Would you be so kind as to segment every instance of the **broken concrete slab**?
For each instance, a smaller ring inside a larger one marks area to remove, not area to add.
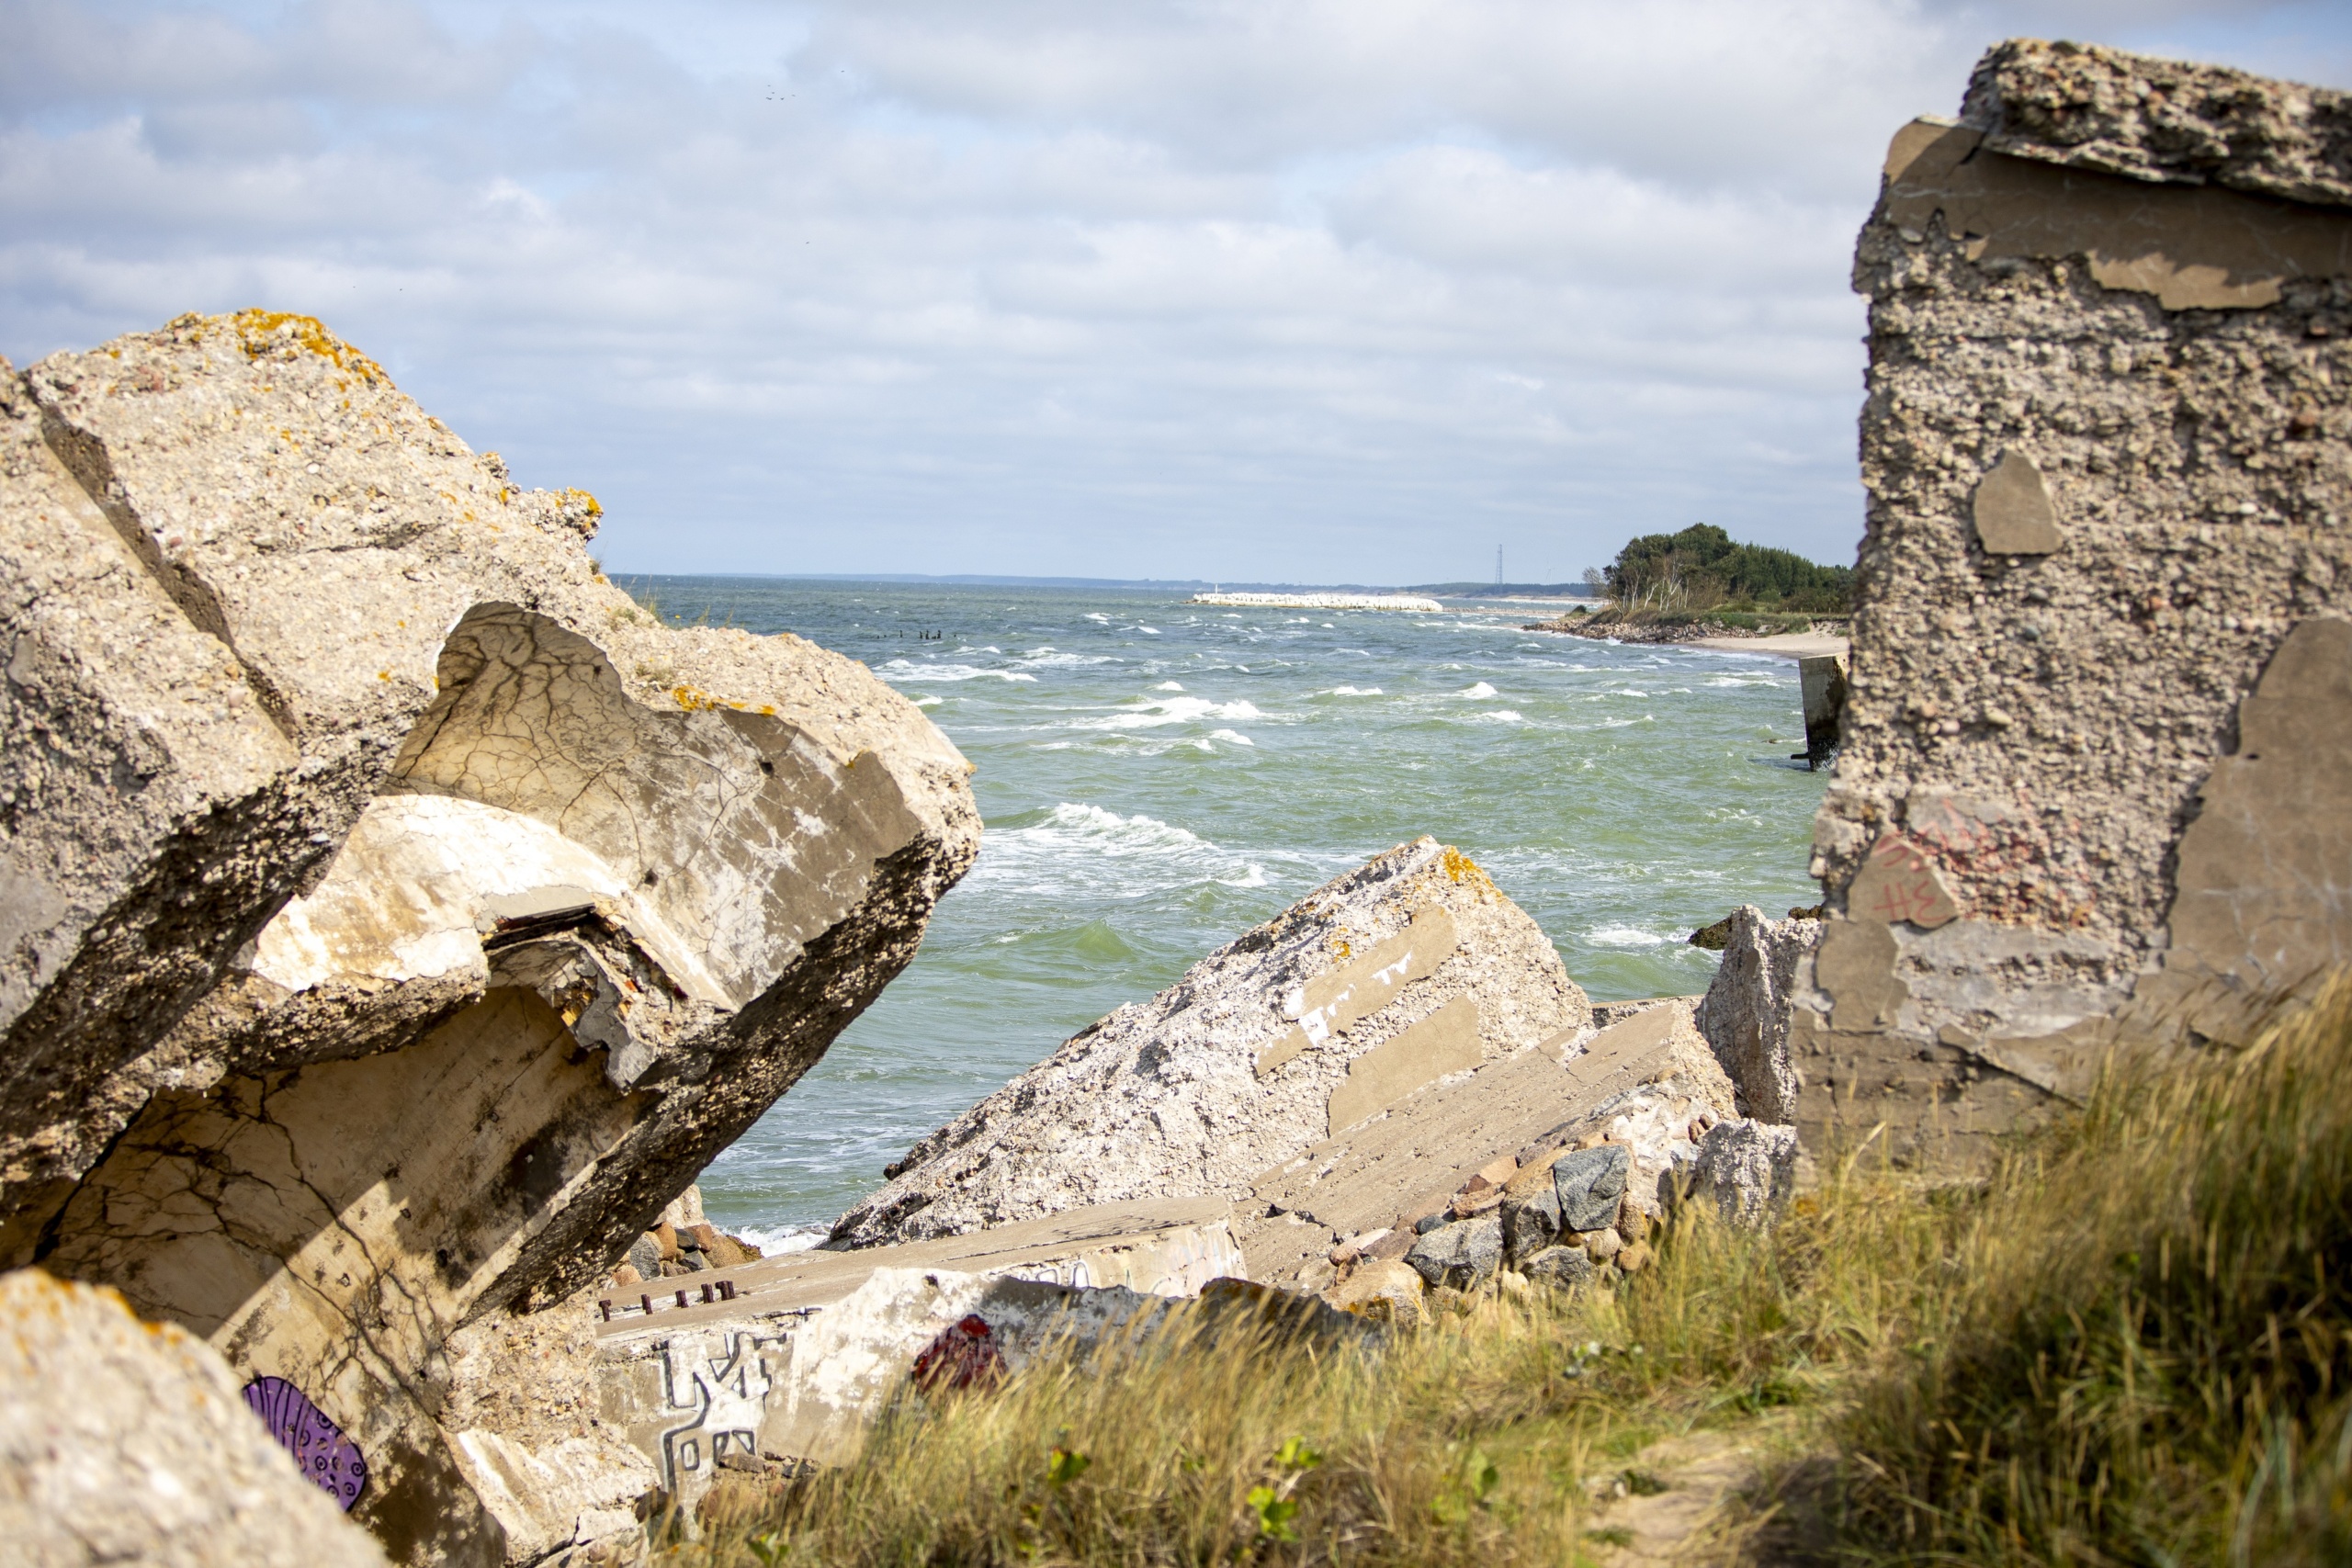
[[[690,1508],[723,1457],[834,1462],[854,1450],[928,1343],[969,1314],[990,1325],[986,1343],[1013,1369],[1043,1345],[1048,1331],[1095,1334],[1244,1270],[1220,1200],[1195,1200],[1077,1210],[974,1235],[851,1252],[801,1251],[703,1276],[691,1289],[675,1280],[609,1301],[596,1325],[599,1419],[628,1440],[657,1473],[662,1488]]]
[[[584,494],[525,491],[398,392],[376,365],[309,319],[250,312],[180,321],[6,377],[0,592],[13,670],[9,722],[31,725],[0,777],[40,812],[0,824],[14,931],[0,955],[0,1029],[38,1032],[0,1083],[0,1247],[63,1273],[119,1284],[143,1312],[212,1335],[242,1369],[285,1381],[353,1438],[370,1480],[354,1512],[404,1562],[500,1561],[508,1546],[435,1417],[450,1335],[490,1314],[560,1301],[603,1272],[709,1159],[768,1108],[911,955],[933,902],[972,860],[978,830],[961,758],[916,709],[858,665],[792,637],[665,628],[603,578],[584,547],[598,509]]]
[[[1336,1114],[1360,1121],[1430,1079],[1507,1058],[1586,1022],[1590,1008],[1543,932],[1462,854],[1425,838],[1375,857],[1209,957],[1149,1002],[1118,1010],[909,1152],[893,1179],[837,1220],[829,1247],[854,1247],[955,1234],[1091,1203],[1156,1197],[1242,1197],[1261,1173],[1326,1140]],[[1322,1044],[1292,1054],[1306,1018],[1337,1003],[1337,992],[1362,984],[1379,1007],[1343,1024],[1332,1014]],[[1369,955],[1399,978],[1386,989],[1357,965]],[[1419,948],[1421,924],[1453,940]],[[1445,953],[1421,978],[1404,979],[1442,947]],[[1339,976],[1329,995],[1317,982]]]
[[[1792,1198],[1798,1185],[1800,1149],[1795,1129],[1748,1119],[1732,1119],[1709,1129],[1699,1142],[1697,1156],[1691,1166],[1687,1198],[1712,1202],[1720,1219],[1743,1226],[1762,1224]]]
[[[2195,186],[2205,184],[2321,206],[2352,207],[2352,95],[2339,89],[2270,80],[2230,68],[2154,58],[2092,45],[2019,39],[1995,45],[1974,67],[1962,116],[1992,150],[2018,157],[2118,175],[2139,181]]]
[[[1363,1121],[1430,1083],[1476,1067],[1483,1055],[1476,999],[1460,996],[1349,1064],[1347,1077],[1331,1091],[1327,1106],[1328,1129],[1334,1134]]]
[[[1320,1290],[1332,1280],[1329,1249],[1376,1230],[1409,1235],[1411,1222],[1446,1208],[1449,1197],[1503,1157],[1517,1157],[1520,1174],[1506,1177],[1506,1195],[1526,1178],[1525,1166],[1594,1123],[1646,1099],[1645,1089],[1719,1117],[1733,1114],[1733,1088],[1693,1023],[1687,1001],[1638,1010],[1599,1032],[1564,1032],[1536,1049],[1482,1066],[1468,1078],[1432,1085],[1390,1107],[1383,1116],[1311,1146],[1260,1177],[1234,1209],[1233,1225],[1253,1280]]]
[[[1728,919],[1723,954],[1714,978],[1694,1013],[1694,1024],[1709,1043],[1732,1082],[1739,1113],[1770,1122],[1785,1123],[1793,1119],[1798,1086],[1787,1046],[1792,1006],[1797,988],[1812,987],[1812,957],[1822,938],[1822,922],[1805,918],[1770,921],[1754,906],[1741,906]]]
[[[172,1325],[141,1322],[115,1292],[58,1281],[35,1269],[0,1276],[0,1389],[6,1389],[7,1419],[0,1422],[0,1535],[10,1561],[40,1568],[93,1568],[99,1563],[173,1564],[195,1568],[382,1568],[386,1559],[375,1541],[345,1517],[337,1498],[297,1466],[292,1449],[308,1453],[327,1429],[299,1422],[283,1447],[249,1403],[248,1382],[204,1341]]]

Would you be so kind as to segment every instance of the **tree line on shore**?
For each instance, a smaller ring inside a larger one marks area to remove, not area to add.
[[[1850,612],[1853,568],[1818,564],[1791,550],[1735,542],[1722,527],[1700,522],[1677,533],[1644,535],[1628,541],[1610,566],[1588,570],[1586,582],[1620,612],[1689,613],[1713,611],[1796,612],[1841,615]]]

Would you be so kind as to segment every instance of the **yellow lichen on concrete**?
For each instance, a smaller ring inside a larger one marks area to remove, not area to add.
[[[389,387],[391,379],[376,361],[336,336],[313,316],[250,309],[228,317],[209,319],[225,322],[237,332],[241,347],[249,360],[257,360],[286,341],[323,358],[370,383]]]

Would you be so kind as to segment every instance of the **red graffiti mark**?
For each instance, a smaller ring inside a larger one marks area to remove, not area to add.
[[[1872,846],[1867,891],[1861,912],[1868,917],[1893,922],[1909,921],[1927,927],[1940,925],[1956,915],[1950,897],[1936,875],[1934,864],[1921,849],[1899,833],[1888,832]]]
[[[942,1331],[916,1359],[912,1370],[913,1382],[923,1390],[957,1389],[991,1384],[1004,1373],[1003,1359],[989,1325],[977,1314],[969,1314]]]

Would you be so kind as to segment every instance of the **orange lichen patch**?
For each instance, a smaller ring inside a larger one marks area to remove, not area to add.
[[[1450,878],[1459,884],[1467,876],[1484,877],[1484,873],[1475,863],[1453,848],[1448,847],[1444,852],[1442,865]]]
[[[682,708],[689,712],[701,710],[718,705],[714,700],[695,687],[686,684],[681,684],[672,689],[671,694]]]
[[[329,331],[313,316],[251,309],[224,319],[238,333],[240,345],[249,360],[257,360],[273,350],[290,344],[323,357],[339,368],[372,384],[390,386],[390,378],[375,361]]]
[[[595,497],[586,491],[575,488],[565,488],[556,493],[560,506],[566,510],[580,509],[592,518],[601,517],[604,510]]]

